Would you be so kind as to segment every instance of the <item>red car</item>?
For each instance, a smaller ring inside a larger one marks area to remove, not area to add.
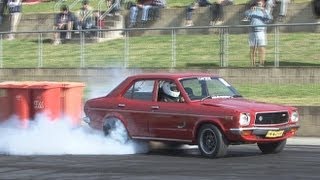
[[[264,153],[277,153],[283,150],[286,144],[286,139],[293,136],[299,128],[299,116],[296,108],[287,106],[257,102],[245,99],[226,81],[222,78],[216,75],[199,73],[155,73],[153,74],[145,74],[130,76],[121,83],[112,91],[106,96],[88,100],[85,104],[84,110],[86,115],[85,121],[89,123],[91,127],[105,131],[105,135],[109,135],[116,130],[121,132],[125,137],[124,141],[130,138],[135,139],[187,144],[193,145],[197,144],[203,156],[212,158],[224,156],[226,153],[228,145],[239,144],[257,143],[260,150]]]

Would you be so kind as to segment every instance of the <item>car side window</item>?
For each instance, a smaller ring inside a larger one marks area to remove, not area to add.
[[[199,81],[196,79],[186,79],[188,80],[183,80],[182,83],[188,95],[191,100],[196,99],[197,99],[202,96],[202,89],[200,85],[199,86]]]
[[[152,101],[152,97],[154,86],[154,80],[139,80],[141,81],[136,81],[127,91],[124,96],[125,98],[132,99],[148,101]]]

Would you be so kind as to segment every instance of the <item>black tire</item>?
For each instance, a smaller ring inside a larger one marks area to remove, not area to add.
[[[197,138],[198,143],[198,147],[201,153],[204,157],[215,158],[223,157],[226,154],[228,145],[227,141],[224,136],[221,132],[215,125],[210,124],[206,124],[200,127]]]
[[[122,122],[122,121],[117,118],[107,118],[104,123],[103,129],[104,135],[111,138],[112,139],[121,143],[125,143],[130,139],[126,128]]]
[[[265,154],[277,153],[281,152],[284,148],[286,144],[286,140],[283,140],[283,141],[268,143],[257,143],[258,146],[262,153]]]

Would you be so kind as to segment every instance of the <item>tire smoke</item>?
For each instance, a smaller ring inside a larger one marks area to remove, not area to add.
[[[87,126],[75,127],[67,119],[51,120],[42,114],[38,114],[35,120],[30,120],[27,128],[21,128],[21,123],[14,117],[0,125],[0,154],[17,155],[58,155],[71,154],[78,155],[82,154],[91,155],[96,155],[101,154],[108,155],[112,154],[115,155],[128,154],[143,153],[148,149],[146,144],[142,144],[131,141],[124,143],[122,143],[109,137],[105,137],[102,132],[94,130]]]

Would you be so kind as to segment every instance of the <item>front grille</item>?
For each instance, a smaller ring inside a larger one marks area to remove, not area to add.
[[[288,122],[289,117],[288,116],[288,112],[275,112],[271,113],[257,113],[256,115],[255,124],[257,124],[261,125],[265,124],[269,125],[270,124],[279,124]]]

